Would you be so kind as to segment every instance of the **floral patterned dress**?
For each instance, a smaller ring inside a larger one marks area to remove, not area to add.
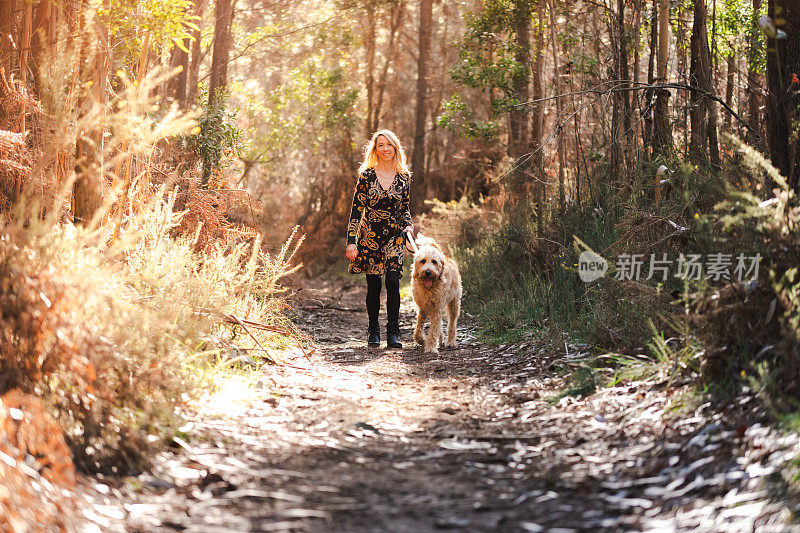
[[[352,275],[361,273],[382,275],[389,271],[398,271],[401,278],[405,251],[405,238],[402,233],[403,229],[411,225],[411,217],[409,208],[411,177],[397,172],[389,189],[385,189],[380,185],[374,167],[364,171],[359,177],[356,187],[347,231],[348,245],[357,243],[358,251],[355,261],[350,263],[349,271]]]

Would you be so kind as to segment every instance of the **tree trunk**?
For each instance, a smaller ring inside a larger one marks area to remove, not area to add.
[[[525,156],[529,153],[530,145],[530,127],[525,106],[513,108],[510,114],[510,126],[509,153],[515,160],[515,170],[511,177],[513,194],[512,205],[523,206],[527,204],[525,196],[525,186],[528,165]],[[529,82],[531,13],[529,1],[525,0],[517,0],[514,11],[515,59],[518,67],[512,80],[514,97],[520,103],[528,101],[530,95]]]
[[[544,2],[539,2],[537,13],[538,26],[535,30],[535,45],[533,51],[532,79],[533,85],[533,100],[541,100],[544,95],[543,76],[544,54]],[[535,175],[540,176],[543,170],[543,151],[541,145],[544,128],[544,103],[538,103],[531,109],[530,148],[533,153],[531,160],[531,166]]]
[[[426,106],[426,100],[428,88],[428,82],[427,77],[430,54],[433,0],[420,0],[420,18],[419,22],[416,94],[415,129],[412,162],[412,171],[419,185],[415,201],[417,207],[421,206],[425,198],[419,193],[422,189],[422,185],[427,181],[424,173]]]
[[[365,26],[364,41],[364,45],[366,53],[366,86],[367,112],[365,128],[365,138],[370,138],[373,132],[372,127],[373,120],[374,84],[374,78],[376,47],[376,21],[375,6],[368,4],[365,6],[367,22]]]
[[[532,156],[530,161],[531,171],[535,178],[533,182],[534,194],[534,204],[536,212],[537,226],[537,232],[541,233],[543,229],[543,216],[545,188],[544,183],[544,162],[542,141],[544,129],[544,103],[539,103],[532,109],[531,118],[531,146]],[[538,5],[537,15],[538,25],[535,32],[534,58],[532,75],[533,87],[533,100],[540,100],[544,95],[543,72],[545,47],[544,42],[544,2],[540,1]]]
[[[800,8],[795,0],[770,0],[768,6],[769,15],[778,24],[777,29],[786,32],[786,38],[779,39],[767,38],[767,74],[769,91],[767,101],[767,134],[772,162],[797,190],[800,191],[800,142],[792,131],[793,124],[798,120],[800,113],[800,40]]]
[[[652,89],[646,89],[644,95],[645,109],[644,113],[642,139],[645,156],[649,161],[652,156],[651,151],[653,135],[653,117],[654,93]],[[657,4],[658,0],[653,0],[653,17],[651,21],[650,42],[650,51],[648,63],[648,68],[647,81],[648,85],[653,85],[655,81],[655,60],[658,48],[658,13]]]
[[[617,9],[615,23],[611,28],[612,36],[612,50],[614,55],[613,70],[614,83],[622,89],[614,94],[612,108],[612,136],[609,161],[611,178],[618,183],[627,181],[623,176],[626,172],[626,157],[628,149],[628,140],[631,121],[629,92],[625,89],[629,88],[628,76],[627,43],[625,25],[625,0],[617,0]]]
[[[227,83],[227,69],[230,49],[231,31],[235,0],[216,0],[214,41],[213,46],[212,62],[209,85],[209,106],[213,106],[219,93],[225,90]]]
[[[31,4],[25,3],[23,7],[22,20],[18,43],[20,51],[20,58],[19,62],[20,74],[20,79],[25,86],[27,84],[29,65],[28,63],[32,37],[32,27],[33,9]]]
[[[388,76],[389,66],[394,64],[397,53],[396,41],[403,18],[405,10],[405,4],[401,2],[392,7],[390,14],[391,19],[390,26],[390,32],[388,44],[388,51],[380,77],[377,85],[378,93],[373,113],[373,121],[369,129],[370,133],[378,129]]]
[[[761,122],[760,115],[758,91],[757,51],[759,39],[758,34],[759,31],[757,23],[759,11],[763,0],[752,0],[753,12],[753,16],[751,23],[748,39],[748,46],[749,50],[748,55],[747,93],[748,99],[748,120],[751,126],[748,130],[747,137],[747,142],[753,146],[758,146],[760,138],[757,132],[761,130],[759,126]]]
[[[726,59],[726,86],[725,101],[727,106],[733,109],[734,78],[735,74],[735,52],[731,51]],[[729,113],[725,113],[725,118],[724,122],[726,131],[730,131],[732,127],[732,115]]]
[[[694,13],[692,25],[692,35],[690,39],[689,86],[705,89],[705,78],[707,65],[704,60],[703,40],[708,33],[706,26],[706,5],[705,0],[693,0],[694,5],[693,9]],[[690,107],[689,116],[691,121],[692,133],[689,144],[689,157],[693,163],[707,165],[706,154],[708,150],[705,132],[706,127],[705,100],[700,92],[692,91],[689,96],[689,103]]]
[[[450,76],[450,64],[448,52],[450,48],[451,34],[449,30],[456,11],[456,6],[442,3],[442,18],[444,22],[441,26],[440,40],[438,48],[439,66],[439,75],[436,83],[431,85],[438,87],[435,102],[428,104],[432,111],[432,116],[439,116]],[[434,119],[426,144],[428,148],[425,162],[425,175],[429,173],[432,165],[442,166],[438,156],[437,150],[442,146],[438,136],[439,126]],[[457,199],[456,192],[458,180],[453,179],[450,183],[449,199]],[[395,32],[394,13],[392,19],[392,31]],[[403,4],[399,3],[397,7],[402,8]],[[393,34],[390,38],[390,49],[392,41]]]
[[[699,165],[705,165],[709,163],[715,168],[719,168],[720,164],[717,140],[715,106],[706,93],[713,93],[712,81],[713,77],[711,59],[708,41],[707,16],[707,8],[704,0],[694,0],[693,23],[691,38],[690,85],[698,89],[690,92],[691,117],[691,138],[689,150],[690,160]]]
[[[171,51],[170,66],[172,69],[178,68],[182,69],[169,80],[168,89],[168,96],[177,102],[180,109],[187,109],[187,87],[188,77],[189,57],[188,48],[191,44],[189,39],[187,38],[181,40],[181,48],[176,43]]]
[[[657,90],[653,119],[654,123],[653,147],[654,157],[666,155],[672,149],[672,135],[668,112],[668,101],[671,93],[666,89]],[[666,83],[669,55],[669,35],[670,31],[669,18],[669,0],[659,0],[658,21],[659,33],[658,31],[657,83]]]
[[[680,109],[681,121],[681,126],[680,128],[683,133],[683,143],[682,148],[685,157],[688,157],[690,128],[689,124],[690,104],[691,94],[687,91],[680,91],[676,93],[676,99],[673,105],[673,109]],[[689,46],[677,47],[676,53],[677,57],[677,71],[682,77],[681,82],[687,85],[690,85],[689,74],[689,68],[691,51]],[[684,16],[687,7],[680,2],[676,4],[676,15],[677,21],[676,28],[678,33],[675,40],[676,44],[681,43],[690,42],[690,32],[687,34],[688,25]],[[691,8],[688,9],[690,14],[693,10],[693,3]]]
[[[634,54],[633,61],[633,73],[632,78],[634,87],[638,87],[640,80],[640,50],[639,41],[641,33],[641,0],[634,0],[633,5],[634,21],[632,33],[633,47]],[[631,145],[635,147],[638,137],[638,132],[641,127],[640,121],[633,122],[633,127],[630,132]],[[636,109],[634,109],[637,98],[631,106],[631,120]]]
[[[187,103],[189,107],[196,103],[199,78],[199,70],[202,59],[201,40],[201,30],[198,26],[198,29],[193,31],[191,49],[191,60],[188,68],[187,91]],[[202,19],[205,4],[205,0],[196,0],[194,15]],[[198,20],[198,25],[200,24],[200,20]]]
[[[629,81],[630,77],[628,57],[628,39],[625,21],[625,0],[618,0],[617,4],[617,26],[619,49],[619,65],[617,70],[618,78],[621,82],[621,87],[624,89],[631,87]],[[627,90],[623,90],[619,94],[622,111],[622,131],[619,132],[619,139],[622,143],[621,147],[623,156],[621,160],[622,169],[627,178],[629,159],[629,152],[632,147],[632,129],[631,125],[632,121],[630,99],[630,92]]]
[[[563,115],[563,106],[561,94],[559,60],[558,55],[556,23],[554,5],[554,0],[550,0],[549,4],[550,12],[550,19],[551,43],[553,55],[554,69],[554,82],[556,98],[556,108],[557,110],[556,121],[561,120]],[[563,129],[561,124],[556,124],[557,131],[558,153],[559,160],[558,171],[558,181],[559,209],[563,210],[565,202],[565,178],[564,173],[565,157],[564,150]]]
[[[96,214],[102,204],[103,170],[103,148],[102,144],[104,125],[102,120],[98,123],[83,123],[83,130],[76,141],[75,162],[76,179],[73,186],[73,215],[75,224],[88,224]],[[109,43],[109,26],[99,24],[95,19],[93,28],[82,27],[86,37],[81,47],[81,55],[88,61],[81,61],[82,68],[81,79],[92,82],[87,94],[83,96],[80,106],[79,117],[84,120],[94,106],[104,109],[106,105],[106,87],[110,68]],[[89,7],[85,1],[81,15],[85,17]],[[93,34],[98,39],[96,44],[88,41]]]
[[[13,66],[14,47],[11,36],[14,34],[18,9],[18,0],[0,0],[0,68],[5,69],[7,77],[11,73]]]
[[[43,80],[43,76],[40,70],[43,65],[45,55],[49,49],[53,46],[55,38],[55,22],[56,6],[49,1],[45,0],[36,4],[33,13],[30,67],[33,74],[33,81],[36,89],[36,93],[39,94]]]

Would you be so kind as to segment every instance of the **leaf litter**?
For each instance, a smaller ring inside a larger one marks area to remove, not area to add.
[[[800,439],[770,429],[755,402],[741,398],[724,405],[703,404],[689,412],[667,414],[687,386],[664,390],[647,381],[602,388],[583,398],[565,396],[554,404],[548,401],[569,385],[552,369],[586,358],[586,346],[569,344],[561,357],[538,354],[534,343],[493,347],[477,343],[467,321],[459,335],[462,345],[431,358],[410,342],[414,309],[404,302],[401,324],[407,344],[404,350],[369,350],[362,346],[367,317],[352,312],[363,300],[363,289],[316,281],[294,300],[295,322],[319,344],[309,359],[299,353],[290,367],[267,367],[258,393],[263,399],[229,413],[195,411],[190,417],[189,439],[176,439],[175,450],[158,456],[153,472],[133,478],[81,478],[86,531],[152,531],[157,529],[196,531],[607,531],[630,530],[700,531],[789,531],[797,528],[788,521],[797,509],[781,478],[788,462],[800,456]]]

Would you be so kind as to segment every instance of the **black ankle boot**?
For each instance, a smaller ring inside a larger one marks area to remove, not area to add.
[[[368,347],[378,347],[380,344],[380,333],[379,322],[370,323],[368,329]]]
[[[391,323],[387,323],[386,329],[387,339],[387,348],[402,348],[402,344],[399,340],[399,336],[400,332],[398,323],[393,322]]]

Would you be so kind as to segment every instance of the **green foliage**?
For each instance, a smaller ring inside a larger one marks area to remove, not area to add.
[[[344,65],[326,66],[323,55],[315,55],[289,71],[285,79],[273,90],[267,94],[250,96],[245,101],[245,111],[248,121],[256,126],[251,129],[252,143],[250,158],[263,162],[271,162],[281,158],[291,151],[302,148],[315,152],[318,147],[332,139],[340,139],[345,133],[353,128],[359,118],[358,111],[359,90],[348,77]],[[233,91],[242,94],[246,90],[241,86],[234,86]]]
[[[210,106],[208,103],[207,88],[204,84],[201,89],[198,103],[201,111],[195,133],[184,138],[185,142],[193,148],[203,161],[203,185],[207,185],[212,172],[223,172],[223,155],[239,155],[247,146],[245,132],[239,128],[236,119],[237,111],[231,111],[227,109],[228,93],[219,93]]]
[[[147,0],[142,2],[131,0],[113,0],[105,7],[98,10],[98,14],[108,22],[110,33],[121,46],[114,52],[114,57],[121,61],[122,66],[132,69],[136,67],[146,38],[149,44],[149,51],[160,52],[173,46],[183,46],[182,41],[191,37],[191,32],[198,29],[196,22],[198,18],[192,14],[194,3],[190,0]]]
[[[723,57],[745,53],[751,66],[756,72],[764,74],[766,66],[765,39],[763,34],[754,22],[767,13],[767,2],[763,2],[758,13],[753,12],[752,0],[723,0],[717,4],[716,46],[719,54]],[[712,25],[709,20],[708,28],[709,32],[709,42],[711,42]],[[747,35],[747,42],[742,42],[741,35]],[[752,48],[749,43],[753,43]]]
[[[443,105],[443,110],[437,119],[437,124],[451,131],[456,132],[467,138],[474,139],[482,139],[486,141],[495,141],[498,137],[500,126],[496,121],[479,121],[475,119],[475,113],[464,100],[461,95],[456,94],[448,101]]]
[[[522,12],[530,14],[531,6],[529,0],[490,0],[484,3],[480,12],[465,14],[466,31],[462,41],[459,46],[459,59],[451,71],[452,79],[467,87],[483,91],[490,95],[490,118],[502,116],[518,106],[521,102],[513,87],[517,81],[530,79],[530,66],[515,59],[518,47],[514,40],[515,22]],[[495,138],[498,127],[494,122],[479,122],[474,119],[475,114],[460,95],[455,95],[445,106],[444,112],[437,118],[438,124],[471,138],[481,137],[487,140]]]
[[[586,364],[582,364],[569,376],[567,386],[565,390],[556,396],[548,400],[551,404],[559,403],[557,402],[566,397],[574,397],[583,398],[589,396],[594,393],[598,386],[597,377],[594,369]]]
[[[527,76],[529,72],[528,67],[516,61],[514,55],[517,49],[517,45],[504,34],[492,34],[486,35],[483,30],[478,31],[473,28],[468,20],[468,29],[474,29],[473,33],[468,33],[461,45],[459,55],[459,61],[451,72],[454,80],[470,87],[488,91],[495,89],[500,90],[505,96],[501,99],[507,107],[520,102],[514,99],[513,82],[516,76]],[[498,112],[509,108],[498,104],[493,111]]]
[[[603,307],[602,290],[583,283],[577,275],[577,252],[572,246],[573,236],[577,236],[594,249],[603,250],[615,241],[616,233],[613,217],[598,216],[593,209],[576,207],[561,214],[549,224],[545,238],[541,238],[532,215],[508,215],[476,242],[456,247],[455,253],[461,266],[466,291],[470,296],[464,300],[465,309],[476,315],[477,324],[482,334],[501,343],[532,334],[538,335],[547,332],[549,336],[558,331],[569,331],[577,341],[595,340],[599,322],[610,319],[599,312]],[[617,314],[631,310],[621,306]]]

